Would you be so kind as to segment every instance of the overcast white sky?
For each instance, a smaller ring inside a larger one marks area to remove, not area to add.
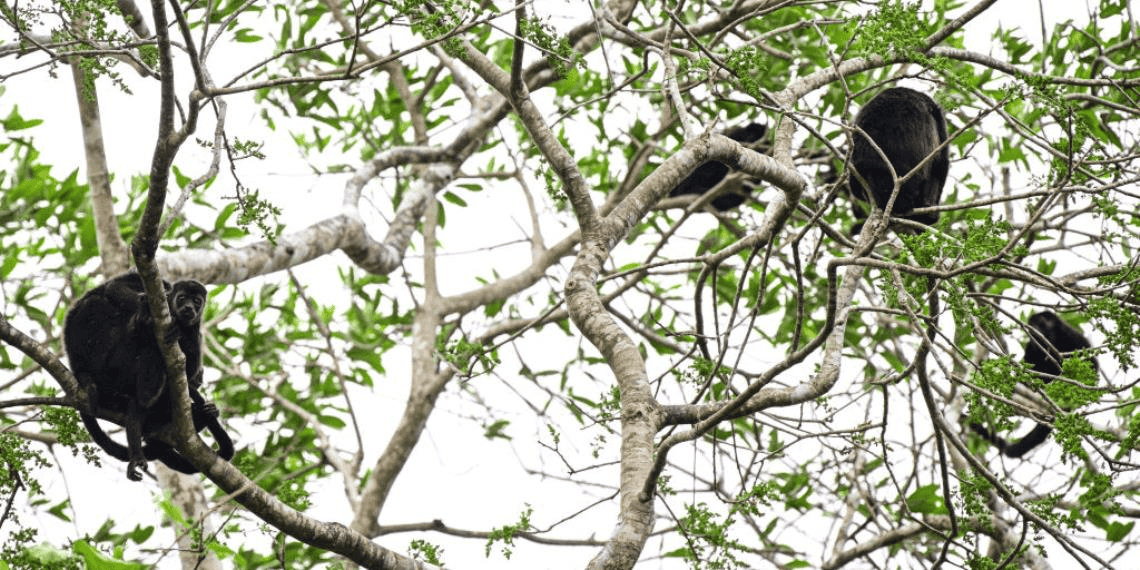
[[[517,489],[517,497],[541,497],[544,491],[535,477],[519,477],[517,481],[503,481],[519,462],[507,445],[489,445],[462,415],[468,411],[452,398],[432,417],[426,435],[399,481],[382,517],[385,523],[414,522],[435,518],[433,505],[424,505],[425,496],[440,504],[464,505],[464,512],[446,515],[446,523],[473,529],[510,522],[521,509],[521,502],[506,501],[501,494],[477,492],[482,487]],[[259,163],[247,161],[241,165],[246,181],[271,192],[266,196],[282,208],[287,232],[339,213],[343,177],[314,177],[289,138],[265,129],[250,96],[229,98],[228,128],[245,139],[264,137],[269,160]],[[0,96],[0,114],[5,115],[16,105],[24,117],[45,119],[43,126],[19,134],[34,137],[44,162],[55,166],[54,174],[61,178],[73,169],[84,170],[79,123],[70,73],[62,68],[54,79],[43,70],[7,81]],[[118,176],[113,186],[121,192],[133,174],[145,174],[149,169],[157,109],[156,84],[129,78],[134,95],[125,95],[104,82],[100,84],[100,100],[111,172]],[[92,533],[102,521],[104,512],[116,513],[120,531],[128,529],[129,513],[154,513],[151,484],[125,484],[122,467],[109,460],[103,470],[63,457],[58,457],[68,476],[64,479],[76,501],[74,527]],[[1035,44],[1041,42],[1040,5],[1049,20],[1085,19],[1088,9],[1085,2],[1004,0],[967,27],[967,48],[989,54],[989,37],[998,21],[1006,27],[1020,27],[1026,39]],[[408,392],[403,363],[385,361],[392,374],[371,394],[357,394],[358,402],[371,402],[369,433],[392,433]],[[520,544],[510,567],[580,567],[595,551],[588,548],[562,550],[557,565],[548,560],[546,548],[532,549]],[[431,542],[447,543],[445,558],[458,567],[469,569],[504,567],[501,557],[484,558],[480,540],[457,544],[429,535]],[[223,78],[259,59],[268,46],[254,45],[226,47],[225,57],[212,60],[214,78]],[[317,489],[311,514],[328,520],[349,521],[343,494],[335,479],[325,489]],[[348,263],[339,256],[329,256],[317,267],[302,267],[304,282],[311,283],[321,275],[329,277],[328,287],[337,287],[335,266]],[[400,492],[417,481],[437,482],[441,470],[445,480],[466,480],[463,486],[431,489],[429,494]],[[184,172],[197,173],[205,167],[204,152],[184,153],[177,163]],[[575,24],[590,13],[585,3],[564,1],[549,4],[565,8]],[[570,497],[564,506],[566,516],[587,504],[584,497]],[[602,519],[593,534],[607,537],[614,521]],[[42,528],[61,528],[57,519],[26,522]],[[407,537],[395,536],[380,541],[398,550]],[[177,558],[168,556],[161,568],[177,568]],[[0,60],[0,70],[26,61]],[[48,496],[62,496],[64,490],[48,488]],[[204,123],[199,133],[209,133],[211,127]],[[378,224],[372,231],[382,233],[386,228]],[[458,236],[463,228],[448,228]],[[489,522],[488,512],[499,518]],[[198,156],[199,164],[187,159]],[[571,537],[565,531],[556,536]]]

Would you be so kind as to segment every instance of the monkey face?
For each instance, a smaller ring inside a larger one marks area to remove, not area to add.
[[[201,316],[201,311],[203,304],[203,298],[193,295],[179,293],[175,295],[172,301],[174,308],[174,314],[177,321],[183,326],[192,326],[199,323]]]
[[[205,287],[196,281],[187,280],[174,283],[172,294],[168,297],[172,314],[179,325],[185,327],[198,325],[205,304],[206,292]]]

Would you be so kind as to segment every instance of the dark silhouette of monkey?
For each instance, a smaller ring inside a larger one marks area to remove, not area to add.
[[[702,195],[717,186],[727,176],[730,167],[718,161],[709,161],[700,166],[670,191],[669,196],[673,197],[685,195]],[[743,181],[740,189],[722,194],[711,201],[710,205],[717,211],[722,212],[739,207],[746,199],[746,194],[751,192],[755,187],[756,181]],[[747,146],[760,141],[768,131],[764,124],[750,123],[744,126],[727,129],[722,134],[731,139]]]
[[[853,197],[873,204],[884,210],[896,186],[896,179],[901,179],[930,156],[935,155],[900,187],[890,215],[911,220],[926,225],[932,225],[940,218],[938,213],[910,215],[911,210],[939,205],[949,166],[949,147],[938,148],[948,137],[942,110],[929,96],[905,87],[895,87],[883,91],[870,100],[856,115],[855,126],[864,132],[854,131],[850,164],[854,172],[850,174],[849,188]],[[856,219],[864,219],[866,214],[857,202],[852,202]],[[887,158],[894,171],[894,177],[883,157]],[[854,233],[863,225],[859,221]]]
[[[114,278],[94,288],[77,301],[65,318],[64,341],[73,372],[79,382],[88,392],[90,409],[81,412],[81,416],[94,441],[112,457],[128,462],[127,477],[139,481],[148,460],[158,459],[171,468],[184,473],[198,473],[196,469],[170,445],[155,436],[173,421],[173,402],[161,349],[154,335],[152,318],[140,275],[129,273]],[[198,390],[202,383],[200,323],[205,304],[206,290],[199,282],[187,280],[173,284],[164,282],[173,321],[165,342],[177,342],[185,355],[193,424],[198,431],[208,427],[219,447],[219,455],[227,460],[233,457],[233,442],[219,423],[217,408],[202,397]],[[127,448],[112,440],[98,425],[96,417],[101,411],[126,415]]]
[[[1053,377],[1061,376],[1063,360],[1075,351],[1091,348],[1091,344],[1078,329],[1070,325],[1052,312],[1046,311],[1032,315],[1029,320],[1030,339],[1025,348],[1024,362],[1030,366],[1031,371],[1040,374],[1043,382],[1049,383]],[[1002,453],[1011,458],[1019,458],[1046,440],[1053,429],[1048,425],[1039,423],[1028,433],[1020,439],[1011,443],[977,423],[971,423],[969,427],[992,444]],[[1087,357],[1094,369],[1098,368],[1097,360]]]

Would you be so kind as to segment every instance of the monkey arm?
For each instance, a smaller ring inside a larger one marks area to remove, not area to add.
[[[204,428],[208,429],[218,446],[217,454],[225,460],[231,459],[234,454],[234,447],[232,439],[219,422],[219,412],[217,406],[205,400],[203,396],[195,389],[190,390],[192,418],[195,430],[200,431]]]

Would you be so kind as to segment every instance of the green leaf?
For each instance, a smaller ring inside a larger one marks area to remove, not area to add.
[[[15,131],[28,129],[40,125],[44,121],[40,119],[25,120],[19,113],[18,106],[14,106],[9,114],[1,123],[6,131]]]
[[[906,500],[907,506],[910,511],[921,514],[947,514],[945,506],[937,485],[932,484],[920,487],[913,492]]]
[[[247,28],[243,28],[236,31],[235,38],[239,43],[255,43],[260,41],[264,38],[251,30]]]
[[[505,433],[505,429],[511,423],[507,420],[497,420],[485,428],[484,437],[488,439],[502,439],[511,440],[512,438]]]
[[[140,570],[147,567],[148,565],[109,558],[95,549],[85,541],[80,540],[75,542],[73,546],[74,551],[82,556],[88,570]]]

